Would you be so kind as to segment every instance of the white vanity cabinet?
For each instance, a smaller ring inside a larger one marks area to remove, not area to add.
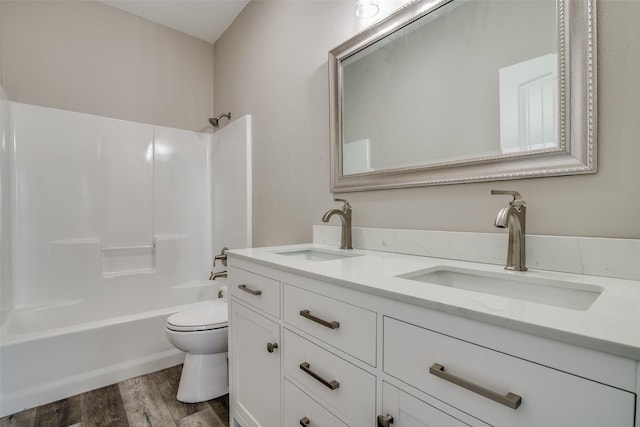
[[[414,305],[408,300],[402,301],[331,283],[317,274],[312,277],[245,259],[230,257],[232,265],[229,278],[232,287],[230,343],[231,385],[231,416],[243,427],[339,426],[398,427],[407,426],[456,427],[460,426],[551,427],[635,427],[637,365],[636,361],[487,324]],[[278,295],[279,300],[262,306],[241,285]],[[272,354],[265,349],[269,342],[279,343]]]
[[[229,310],[229,328],[230,398],[235,411],[235,416],[248,426],[281,426],[281,396],[282,392],[281,367],[281,332],[279,323],[272,318],[268,318],[268,311],[279,314],[279,283],[268,278],[236,269],[230,269],[232,280],[231,294],[232,298]],[[269,295],[278,295],[275,299]]]
[[[384,317],[384,372],[490,424],[506,426],[633,426],[635,394],[557,370],[391,318]]]

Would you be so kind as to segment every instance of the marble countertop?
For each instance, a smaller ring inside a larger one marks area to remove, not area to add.
[[[295,245],[233,250],[228,252],[231,259],[235,257],[338,285],[459,316],[548,338],[640,361],[640,281],[611,278],[531,269],[525,272],[507,272],[502,266],[480,263],[366,250],[341,250],[328,246],[316,244]],[[507,277],[521,280],[563,282],[574,287],[603,290],[588,309],[571,309],[508,297],[493,295],[397,277],[438,267],[453,269],[470,270],[483,275]],[[284,252],[311,250],[330,254],[352,255],[345,258],[315,261],[279,254]]]

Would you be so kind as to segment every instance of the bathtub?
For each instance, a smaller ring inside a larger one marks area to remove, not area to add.
[[[0,329],[0,417],[137,376],[180,364],[184,359],[184,354],[173,347],[166,338],[164,330],[167,317],[199,301],[217,297],[219,291],[224,285],[224,281],[218,281],[175,286],[164,292],[142,298],[130,298],[126,301],[117,301],[115,296],[93,301],[69,301],[43,306],[9,311],[4,317]]]

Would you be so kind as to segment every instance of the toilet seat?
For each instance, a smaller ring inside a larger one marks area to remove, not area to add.
[[[202,302],[191,308],[171,315],[167,320],[167,329],[178,332],[193,332],[219,329],[228,327],[228,310],[226,301],[220,301],[213,300]]]

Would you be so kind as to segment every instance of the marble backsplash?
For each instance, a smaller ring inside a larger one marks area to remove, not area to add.
[[[526,235],[526,255],[528,268],[635,280],[640,280],[640,239],[625,239],[558,236]],[[353,227],[353,248],[467,261],[501,265],[505,263],[507,250],[508,237],[507,233],[480,233]],[[313,243],[339,246],[340,238],[340,226],[314,225],[313,230]]]

